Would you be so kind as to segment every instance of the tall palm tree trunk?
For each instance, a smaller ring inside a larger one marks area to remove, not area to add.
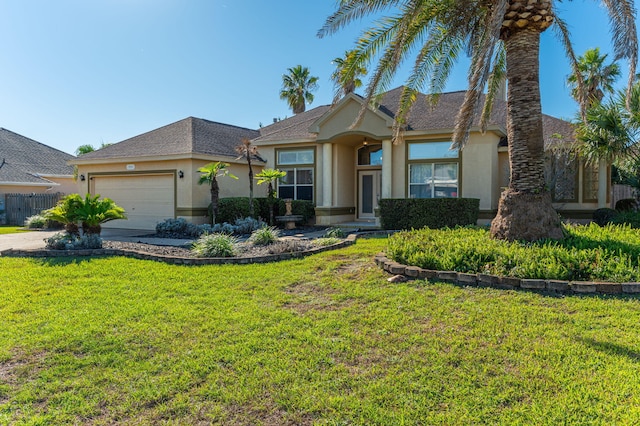
[[[559,218],[552,205],[550,192],[545,188],[544,167],[544,145],[539,83],[539,58],[540,28],[530,27],[515,32],[505,39],[507,66],[508,92],[507,127],[509,148],[510,182],[508,189],[503,192],[499,202],[497,215],[491,224],[491,233],[494,238],[511,240],[522,239],[531,241],[547,238],[562,239],[562,231]]]
[[[211,225],[214,226],[216,222],[216,217],[218,212],[219,194],[219,185],[216,178],[214,176],[211,182],[210,192],[211,196]]]

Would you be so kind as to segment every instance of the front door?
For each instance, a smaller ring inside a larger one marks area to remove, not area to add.
[[[375,211],[378,207],[378,202],[381,192],[381,170],[370,170],[366,171],[358,171],[359,193],[359,198],[358,217],[361,219],[375,219]]]

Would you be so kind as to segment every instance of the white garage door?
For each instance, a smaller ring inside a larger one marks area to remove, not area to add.
[[[98,194],[102,197],[111,198],[118,205],[125,209],[128,219],[110,221],[102,225],[106,228],[120,228],[154,230],[157,223],[169,218],[175,218],[175,207],[174,174],[161,174],[155,175],[105,176],[96,176],[92,177],[93,194]]]

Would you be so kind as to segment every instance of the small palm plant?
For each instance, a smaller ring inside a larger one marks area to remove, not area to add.
[[[235,147],[235,150],[239,155],[238,159],[244,159],[247,161],[249,172],[249,214],[252,218],[254,215],[253,190],[253,179],[252,158],[255,157],[260,159],[258,150],[256,146],[252,144],[248,138],[243,138],[241,144]]]
[[[79,220],[79,209],[83,202],[82,197],[78,194],[69,194],[59,201],[53,208],[43,211],[42,214],[47,220],[59,222],[64,226],[66,232],[70,235],[79,236],[80,233],[78,224]]]
[[[95,235],[99,236],[101,232],[101,224],[112,220],[127,219],[124,209],[116,204],[112,199],[108,198],[100,199],[100,194],[93,196],[87,194],[79,207],[77,211],[78,220],[82,223],[83,235]]]
[[[269,208],[269,224],[273,226],[274,218],[275,190],[273,185],[276,180],[282,178],[286,176],[286,172],[276,169],[264,169],[259,173],[255,175],[259,179],[257,183],[259,185],[267,183],[267,196]]]
[[[206,184],[210,185],[211,203],[211,226],[215,225],[215,219],[218,211],[219,189],[219,185],[217,179],[218,177],[227,176],[237,180],[238,178],[229,172],[229,163],[217,162],[214,163],[210,163],[198,169],[201,174],[198,183],[199,185]]]

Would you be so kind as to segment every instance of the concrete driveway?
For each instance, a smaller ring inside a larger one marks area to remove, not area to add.
[[[0,252],[9,249],[23,250],[34,249],[41,249],[45,248],[45,244],[44,240],[61,231],[32,231],[13,234],[0,235]],[[134,237],[152,234],[154,231],[144,230],[116,229],[103,229],[101,235],[104,240],[130,240],[137,239]]]

